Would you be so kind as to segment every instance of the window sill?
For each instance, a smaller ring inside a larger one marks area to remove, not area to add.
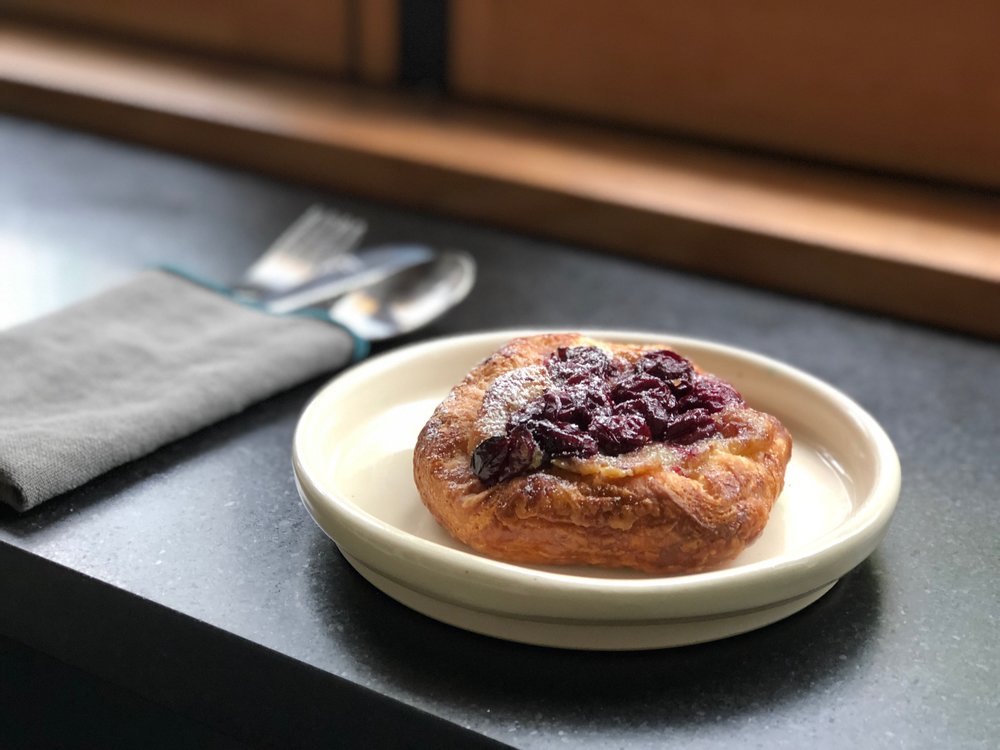
[[[45,119],[435,213],[482,221],[713,275],[1000,339],[1000,199],[994,194],[825,167],[588,126],[292,76],[0,22],[0,103],[9,112]]]

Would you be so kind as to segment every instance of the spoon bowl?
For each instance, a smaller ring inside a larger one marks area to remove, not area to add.
[[[449,250],[441,253],[434,259],[409,268],[370,285],[339,297],[329,308],[329,318],[344,325],[360,337],[369,341],[381,341],[406,334],[431,322],[462,301],[471,290],[475,282],[476,268],[474,260],[465,252]]]

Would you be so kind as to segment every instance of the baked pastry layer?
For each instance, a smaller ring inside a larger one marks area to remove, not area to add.
[[[597,347],[620,362],[634,363],[646,353],[665,349],[661,344],[638,345],[600,342],[575,334],[547,334],[513,340],[474,368],[439,405],[419,436],[414,454],[414,478],[422,500],[441,525],[462,542],[490,557],[510,562],[549,565],[578,564],[632,568],[655,574],[689,573],[713,568],[735,557],[761,533],[783,485],[784,472],[791,453],[791,436],[775,417],[749,408],[740,398],[710,416],[715,425],[711,435],[686,444],[653,442],[623,454],[553,457],[541,467],[487,486],[472,469],[472,455],[483,441],[502,434],[510,418],[550,385],[547,364],[557,349],[571,347]]]

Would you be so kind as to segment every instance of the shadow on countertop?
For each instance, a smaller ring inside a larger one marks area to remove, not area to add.
[[[825,596],[799,613],[765,628],[716,642],[679,648],[631,652],[573,651],[511,643],[461,630],[416,613],[386,596],[353,571],[329,540],[320,537],[314,549],[314,602],[330,628],[339,631],[338,642],[368,669],[374,687],[407,693],[414,703],[443,710],[448,706],[487,711],[494,722],[525,715],[525,706],[534,706],[538,724],[582,726],[639,723],[648,728],[694,726],[704,722],[768,712],[819,691],[860,662],[880,627],[881,587],[875,567],[870,559],[848,574]],[[337,577],[339,602],[325,601],[331,591],[321,584],[324,574]],[[343,596],[348,595],[354,604],[348,609]]]

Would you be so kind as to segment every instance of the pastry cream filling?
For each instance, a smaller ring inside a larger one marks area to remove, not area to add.
[[[668,469],[680,463],[683,453],[677,447],[662,443],[651,443],[634,451],[616,456],[597,454],[585,458],[577,457],[558,457],[552,459],[552,464],[558,468],[582,475],[599,475],[604,478],[613,479],[644,474],[664,469]]]

